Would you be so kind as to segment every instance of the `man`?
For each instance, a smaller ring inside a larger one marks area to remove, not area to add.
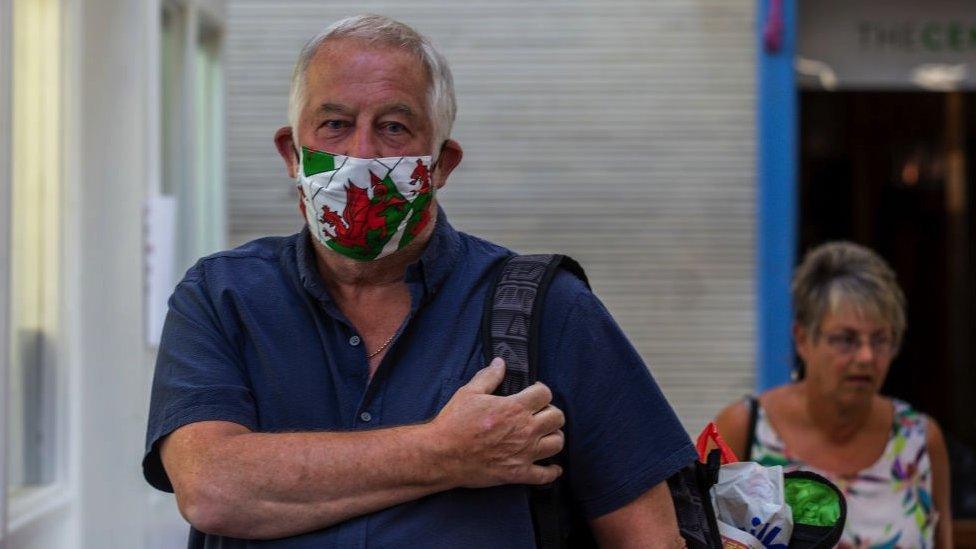
[[[492,272],[512,252],[454,230],[433,198],[463,157],[460,145],[449,137],[455,111],[452,79],[446,62],[427,40],[405,25],[377,15],[341,20],[311,41],[301,53],[293,77],[288,126],[277,131],[275,142],[290,176],[297,179],[306,229],[292,237],[263,239],[198,261],[173,293],[156,368],[144,464],[146,479],[159,489],[175,491],[180,510],[192,526],[190,547],[533,547],[534,539],[525,485],[544,485],[562,476],[568,504],[588,520],[604,546],[667,547],[681,544],[665,479],[695,457],[690,442],[638,355],[591,292],[569,273],[558,273],[545,300],[539,336],[539,383],[507,398],[491,395],[505,374],[501,359],[483,365],[479,325]],[[554,455],[558,464],[535,464]]]

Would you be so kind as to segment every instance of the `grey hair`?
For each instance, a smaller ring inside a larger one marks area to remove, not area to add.
[[[441,143],[449,138],[456,115],[456,101],[452,74],[445,57],[437,50],[428,38],[407,25],[384,16],[367,14],[347,17],[332,24],[306,43],[300,53],[292,75],[288,109],[288,119],[297,143],[298,122],[306,99],[307,69],[316,52],[328,41],[343,39],[354,39],[362,41],[369,45],[379,45],[402,49],[412,53],[418,57],[426,71],[429,79],[428,104],[433,130],[433,155],[436,160]]]
[[[882,258],[868,248],[847,241],[838,241],[823,244],[809,251],[795,272],[792,282],[792,298],[795,321],[813,334],[817,334],[825,315],[836,312],[841,306],[851,306],[863,314],[869,314],[882,320],[890,326],[896,345],[900,344],[906,326],[905,299],[894,272]]]

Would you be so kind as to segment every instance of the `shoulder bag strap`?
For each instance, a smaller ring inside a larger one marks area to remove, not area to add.
[[[505,377],[494,394],[501,396],[507,396],[518,392],[534,383],[538,377],[537,363],[539,330],[542,304],[550,283],[559,268],[565,268],[589,285],[585,274],[579,264],[570,258],[557,254],[513,256],[505,260],[500,268],[488,293],[482,321],[482,340],[486,364],[495,357],[504,358],[506,365]],[[537,546],[541,549],[559,549],[567,546],[567,530],[560,519],[559,480],[549,485],[530,488],[529,497]]]

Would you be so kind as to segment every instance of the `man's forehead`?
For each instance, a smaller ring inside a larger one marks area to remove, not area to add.
[[[399,66],[405,77],[426,76],[426,69],[420,56],[402,48],[392,45],[380,43],[369,43],[363,40],[352,38],[341,38],[322,44],[312,57],[308,69],[322,71],[377,67],[394,64]]]
[[[306,81],[309,86],[326,85],[336,82],[354,82],[358,84],[365,84],[373,82],[390,82],[408,86],[427,86],[430,82],[429,74],[420,58],[408,51],[390,46],[370,45],[363,42],[343,39],[334,43],[323,44],[311,59],[306,69]]]

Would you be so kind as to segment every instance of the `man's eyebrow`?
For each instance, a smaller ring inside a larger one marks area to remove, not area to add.
[[[403,103],[396,103],[383,108],[380,112],[380,114],[390,114],[392,113],[401,114],[410,118],[415,118],[417,115],[413,109],[409,106]]]
[[[320,115],[329,114],[341,114],[348,115],[352,114],[352,109],[344,105],[335,103],[325,103],[316,108],[316,114]]]

